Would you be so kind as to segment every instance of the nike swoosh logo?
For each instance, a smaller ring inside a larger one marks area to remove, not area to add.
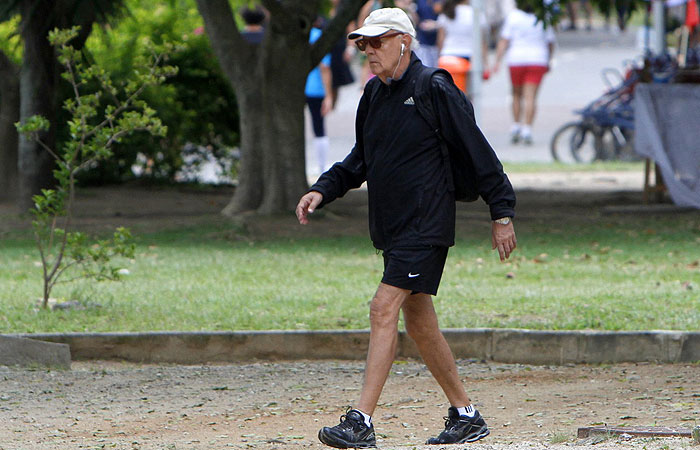
[[[408,276],[410,278],[414,278],[419,276],[420,275],[419,273],[417,274],[409,273]]]

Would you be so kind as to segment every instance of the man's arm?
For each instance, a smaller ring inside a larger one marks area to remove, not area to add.
[[[476,123],[471,104],[460,94],[455,86],[442,76],[438,75],[433,77],[433,103],[439,115],[440,127],[443,137],[455,148],[464,149],[465,155],[474,168],[479,194],[489,206],[492,221],[492,247],[498,250],[500,259],[505,260],[515,248],[517,243],[512,220],[514,216],[515,194],[498,158]]]
[[[360,187],[366,179],[366,170],[361,149],[357,143],[350,154],[341,162],[336,163],[327,171],[320,176],[316,183],[313,184],[309,190],[310,193],[315,191],[321,195],[320,201],[315,205],[313,209],[318,209],[333,201],[337,198],[344,196],[349,190]]]
[[[463,151],[461,156],[472,166],[479,194],[489,206],[492,220],[507,217],[514,217],[515,195],[511,185],[494,151],[475,122],[473,108],[470,103],[459,91],[457,87],[442,75],[438,74],[433,76],[431,89],[434,108],[437,112],[442,136],[452,147]]]
[[[349,155],[341,162],[335,164],[327,171],[321,175],[317,181],[300,200],[296,209],[297,218],[301,224],[307,224],[309,214],[338,198],[343,196],[348,190],[359,187],[366,179],[366,169],[364,158],[362,131],[368,108],[367,90],[359,102],[356,120],[356,143]]]

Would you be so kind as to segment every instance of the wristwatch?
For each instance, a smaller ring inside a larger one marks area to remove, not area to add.
[[[512,222],[510,217],[502,217],[504,218],[500,218],[493,221],[501,225],[507,225]]]

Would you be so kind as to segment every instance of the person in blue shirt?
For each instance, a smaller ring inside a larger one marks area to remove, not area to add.
[[[314,135],[314,144],[317,156],[317,161],[320,173],[324,173],[326,166],[326,161],[329,145],[329,140],[325,130],[324,116],[332,110],[333,104],[332,78],[330,66],[331,64],[331,55],[325,55],[320,64],[311,71],[307,78],[305,89],[306,100],[311,115]],[[315,42],[319,38],[322,33],[321,29],[314,27],[310,33],[310,43]]]
[[[416,0],[417,29],[416,27],[417,36],[420,46],[416,49],[416,53],[424,65],[431,67],[437,67],[438,62],[439,52],[437,45],[437,35],[438,31],[437,22],[438,15],[442,10],[442,2],[439,0]]]

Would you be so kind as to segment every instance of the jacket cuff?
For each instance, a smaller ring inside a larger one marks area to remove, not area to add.
[[[328,200],[328,195],[326,191],[321,187],[315,184],[308,189],[307,193],[309,193],[313,191],[317,192],[321,194],[323,198],[321,202],[316,208],[317,210],[323,208],[326,204],[330,202],[330,200]]]
[[[494,220],[505,217],[509,217],[514,218],[515,216],[515,212],[513,208],[507,205],[499,204],[489,205],[490,210],[491,220]]]

